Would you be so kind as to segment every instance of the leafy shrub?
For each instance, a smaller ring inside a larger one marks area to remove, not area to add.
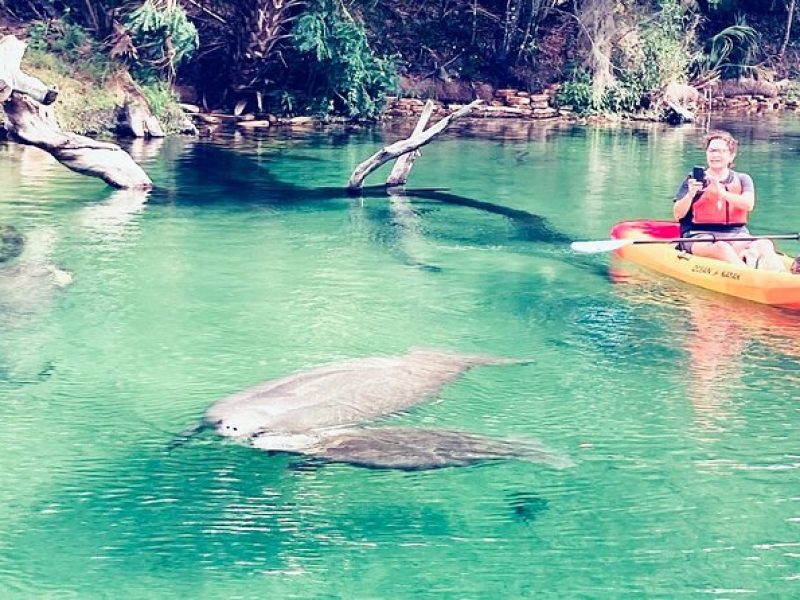
[[[186,13],[176,0],[146,0],[143,4],[129,15],[125,23],[130,34],[135,51],[133,59],[133,67],[139,77],[144,80],[151,79],[161,73],[174,77],[176,67],[191,56],[199,47],[198,31],[188,18]]]
[[[634,77],[620,79],[607,89],[603,99],[602,108],[606,111],[614,113],[629,113],[634,112],[640,108],[643,95],[646,90],[641,80]]]
[[[555,101],[558,106],[571,106],[573,111],[579,114],[588,114],[597,112],[628,113],[636,111],[640,108],[642,98],[646,90],[641,80],[635,76],[624,75],[607,88],[599,103],[593,102],[593,92],[591,76],[583,69],[574,69],[570,80],[561,85],[556,94]]]
[[[28,36],[27,41],[29,50],[38,51],[47,51],[49,47],[47,36],[49,29],[48,22],[38,21],[33,23],[32,23],[27,32]]]
[[[46,21],[35,21],[28,28],[27,35],[28,51],[25,56],[28,61],[40,65],[49,64],[49,66],[65,75],[76,72],[77,65],[81,74],[87,75],[96,83],[101,83],[110,69],[110,61],[98,48],[98,44],[90,37],[82,27],[57,19]]]
[[[555,97],[555,103],[559,106],[570,106],[575,113],[584,114],[591,112],[595,108],[592,104],[593,93],[591,76],[585,70],[573,69],[572,74],[572,78],[561,85],[558,90]]]
[[[59,53],[69,60],[81,60],[94,54],[96,50],[96,45],[81,26],[56,19],[49,21],[37,21],[31,24],[28,30],[28,47],[35,51],[51,51]]]
[[[151,110],[155,116],[160,117],[164,116],[167,111],[172,109],[179,100],[171,85],[167,82],[161,81],[140,85],[143,94]]]
[[[165,81],[157,81],[139,85],[151,111],[158,119],[164,130],[168,133],[180,132],[185,129],[187,119],[179,105],[179,98],[170,83]]]
[[[643,61],[639,64],[640,80],[645,91],[658,89],[673,81],[685,81],[694,55],[690,47],[695,39],[695,29],[691,14],[681,0],[661,0],[660,9],[655,18],[645,24],[641,31]]]
[[[323,114],[340,111],[352,117],[373,118],[379,114],[388,92],[397,88],[396,70],[392,59],[377,56],[370,48],[364,27],[338,8],[338,4],[330,0],[317,0],[296,22],[292,39],[294,47],[300,55],[298,62],[292,66],[306,71],[306,84],[307,108],[316,113]]]
[[[793,80],[788,83],[785,93],[786,99],[795,101],[800,100],[800,82]]]

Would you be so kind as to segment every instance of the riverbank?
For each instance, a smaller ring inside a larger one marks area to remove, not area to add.
[[[66,53],[56,53],[42,49],[32,40],[24,57],[23,67],[28,73],[60,89],[60,94],[53,108],[57,120],[63,130],[103,138],[125,135],[125,110],[134,96],[139,104],[145,103],[159,121],[165,134],[194,134],[209,138],[231,128],[244,134],[256,135],[277,127],[318,127],[337,122],[359,127],[366,122],[341,116],[282,115],[244,112],[245,106],[239,105],[232,111],[202,109],[199,105],[180,100],[196,100],[196,93],[180,98],[186,89],[164,83],[151,86],[136,85],[125,69],[104,58],[87,55],[79,48]],[[494,89],[486,83],[461,81],[447,89],[459,91],[458,99],[434,100],[434,121],[462,108],[473,97],[484,101],[466,117],[467,121],[536,123],[540,122],[561,121],[590,124],[620,121],[670,121],[668,112],[676,107],[699,119],[717,113],[750,114],[800,110],[796,89],[787,81],[776,84],[759,80],[739,80],[735,82],[723,82],[701,92],[687,85],[671,84],[685,92],[684,96],[670,96],[668,91],[663,91],[651,100],[651,106],[636,113],[588,113],[575,111],[558,96],[558,84],[549,86],[537,93],[511,88]],[[404,93],[388,98],[376,122],[386,125],[393,123],[417,122],[426,101],[418,86],[407,85]],[[23,35],[18,28],[1,27],[0,33]],[[128,128],[127,133],[147,137],[149,132],[136,132]]]
[[[518,134],[525,126],[558,122],[585,124],[620,122],[663,122],[658,109],[623,115],[605,114],[579,114],[567,106],[558,106],[556,96],[557,88],[553,87],[539,94],[509,88],[496,90],[468,115],[457,121],[452,128],[478,130],[488,133],[495,131],[504,137],[511,129]],[[203,112],[197,105],[181,104],[196,126],[201,137],[212,137],[218,133],[234,130],[243,134],[257,135],[280,127],[297,128],[315,128],[333,124],[359,126],[365,124],[345,117],[331,117],[319,118],[311,116],[280,117],[275,115],[235,114],[217,111]],[[709,94],[692,107],[698,122],[713,116],[776,114],[784,112],[800,112],[800,100],[783,95],[769,96],[762,94],[743,93],[730,96]],[[382,126],[404,130],[419,119],[426,101],[420,98],[390,97],[379,121]],[[440,119],[463,107],[463,103],[434,100],[433,120]]]

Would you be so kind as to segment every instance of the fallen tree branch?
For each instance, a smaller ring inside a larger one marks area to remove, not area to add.
[[[387,187],[401,186],[405,184],[414,162],[420,155],[419,150],[414,150],[398,157],[386,182]],[[433,100],[428,99],[425,105],[418,121],[412,133],[412,138],[422,133],[427,125],[430,118],[433,112],[434,106]]]
[[[12,35],[6,35],[0,41],[0,102],[5,102],[14,90],[27,94],[36,101],[43,104],[51,104],[55,101],[58,92],[56,87],[49,87],[38,79],[26,74],[21,71],[21,62],[26,46],[25,44]]]
[[[55,100],[57,90],[47,86],[39,80],[21,72],[20,65],[26,45],[11,34],[0,39],[0,96],[7,119],[6,126],[9,133],[18,141],[38,147],[50,153],[60,162],[69,168],[80,173],[98,177],[117,188],[150,188],[153,184],[147,175],[122,148],[114,144],[96,141],[88,137],[61,131],[52,115],[39,103],[48,104]]]
[[[352,193],[358,193],[362,186],[364,180],[368,174],[387,162],[409,152],[416,150],[428,143],[437,135],[446,129],[452,121],[470,112],[474,108],[484,101],[478,99],[444,118],[422,133],[394,143],[385,147],[357,166],[351,176],[346,189]]]
[[[4,105],[10,132],[20,141],[40,148],[50,153],[65,166],[77,172],[101,178],[108,184],[118,188],[139,188],[146,189],[152,187],[151,180],[139,165],[135,163],[128,153],[115,144],[97,141],[87,137],[72,133],[60,131],[51,120],[43,117],[35,103],[24,95],[15,91]]]

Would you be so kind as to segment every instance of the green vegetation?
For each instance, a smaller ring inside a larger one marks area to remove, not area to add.
[[[127,57],[140,78],[145,80],[156,79],[160,75],[166,75],[170,80],[174,78],[176,68],[197,50],[199,42],[196,28],[189,20],[185,11],[177,4],[176,0],[145,0],[143,4],[128,15],[126,22],[128,36],[120,36],[122,41],[118,43],[117,52]]]
[[[170,82],[155,80],[150,82],[140,84],[139,87],[152,112],[158,119],[165,132],[178,132],[183,130],[186,119],[183,111],[179,105],[179,99]]]
[[[111,65],[122,62],[142,86],[157,113],[168,112],[175,104],[169,83],[191,88],[208,106],[290,114],[342,114],[354,118],[375,118],[400,81],[430,81],[423,89],[471,94],[472,84],[522,88],[536,93],[554,82],[560,84],[557,101],[582,113],[605,112],[628,113],[641,110],[669,83],[699,83],[769,74],[777,78],[797,76],[799,49],[795,36],[796,0],[479,0],[295,0],[244,2],[237,0],[19,0],[0,0],[0,14],[27,21],[33,63],[44,62],[43,53],[57,53],[69,70],[79,64],[93,82],[101,84]]]
[[[109,133],[110,124],[115,123],[114,114],[119,100],[107,85],[108,79],[113,69],[112,63],[80,26],[57,20],[46,22],[34,22],[28,30],[28,48],[23,58],[23,69],[51,85],[56,85],[61,92],[58,101],[54,106],[60,124],[66,130],[81,133]]]
[[[701,70],[718,71],[724,78],[729,79],[750,75],[755,71],[755,58],[758,53],[759,36],[756,30],[747,25],[744,17],[737,15],[735,24],[724,29],[710,38],[706,44],[706,51],[702,56],[700,63]]]
[[[370,48],[364,27],[331,0],[316,0],[312,8],[298,19],[293,29],[293,47],[299,54],[297,65],[303,67],[300,71],[294,71],[294,75],[305,81],[305,110],[317,114],[325,115],[334,112],[342,112],[352,117],[373,118],[379,114],[387,93],[395,90],[397,85],[395,67],[390,59],[378,57]]]

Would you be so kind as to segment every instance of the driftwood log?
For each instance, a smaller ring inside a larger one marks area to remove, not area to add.
[[[667,122],[672,124],[691,123],[695,121],[695,114],[687,108],[671,100],[664,98],[664,102],[667,108],[666,117]]]
[[[59,91],[54,87],[49,87],[38,79],[21,71],[21,62],[26,46],[25,44],[13,36],[8,35],[0,39],[0,102],[6,102],[14,90],[28,95],[37,102],[47,105],[52,104],[56,98]]]
[[[152,187],[152,182],[142,168],[121,148],[115,144],[96,141],[88,137],[61,131],[51,113],[42,105],[55,100],[56,90],[47,86],[37,79],[21,72],[21,61],[26,45],[12,35],[6,35],[0,42],[0,91],[6,118],[6,128],[13,137],[20,142],[38,147],[48,152],[67,167],[80,173],[98,177],[117,188],[139,188],[146,189]]]
[[[409,174],[414,162],[420,155],[420,150],[415,150],[402,155],[396,160],[389,177],[386,182],[387,187],[393,187],[405,185]],[[425,105],[418,121],[412,133],[412,138],[421,134],[427,126],[434,109],[434,105],[433,101],[429,99]]]
[[[152,113],[145,97],[138,85],[134,82],[127,70],[119,70],[112,75],[109,87],[125,98],[124,105],[117,110],[117,134],[124,136],[132,136],[138,138],[158,138],[165,137],[164,131],[159,121]]]
[[[667,122],[675,124],[686,123],[690,123],[695,121],[695,110],[702,101],[702,95],[700,91],[694,87],[687,84],[673,82],[664,87],[662,94],[662,101],[665,107],[665,118]]]
[[[425,117],[424,112],[414,131],[410,137],[396,142],[381,149],[356,167],[349,180],[347,190],[352,193],[358,193],[367,175],[387,162],[412,152],[427,144],[437,135],[446,129],[452,121],[468,113],[483,101],[478,99],[447,116],[428,129],[422,131],[430,116]],[[398,167],[399,173],[390,175],[387,185],[401,185],[407,178],[408,172],[413,164],[413,158],[407,160],[406,166]],[[400,183],[388,183],[394,180]],[[424,118],[425,123],[420,125]]]

